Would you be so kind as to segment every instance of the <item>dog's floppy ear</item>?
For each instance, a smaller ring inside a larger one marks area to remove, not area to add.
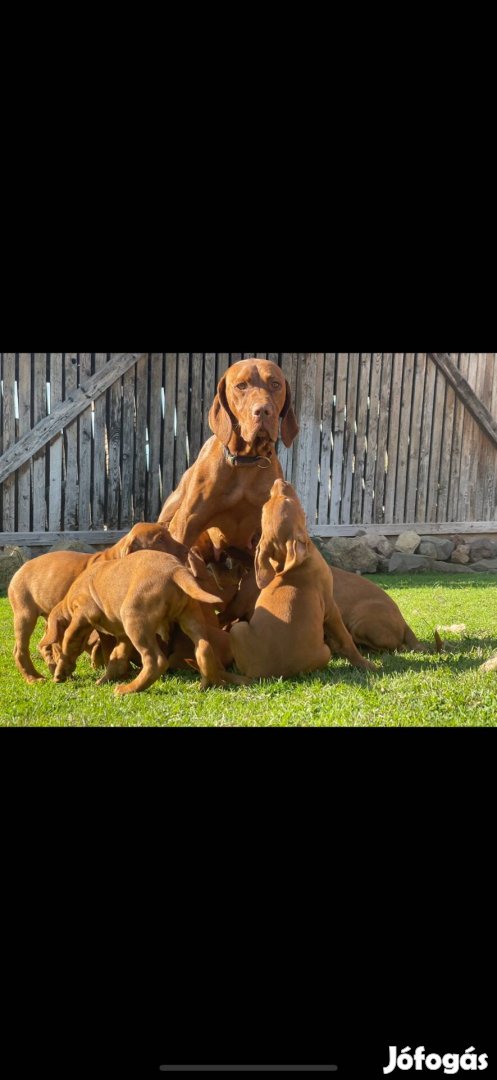
[[[286,381],[286,400],[282,411],[280,415],[281,419],[281,436],[284,444],[287,448],[291,446],[299,431],[299,427],[292,405],[291,389],[287,379]]]
[[[123,558],[137,549],[136,541],[134,538],[130,540],[129,538],[130,534],[128,536],[123,538],[119,545],[119,557]]]
[[[260,590],[269,585],[274,578],[277,571],[278,564],[274,558],[274,545],[271,543],[265,543],[262,538],[257,547],[255,555],[255,572],[257,585]]]
[[[281,573],[285,574],[301,565],[309,553],[309,541],[302,539],[293,539],[286,542],[286,554],[285,563]]]
[[[186,562],[186,567],[193,575],[202,588],[207,592],[215,588],[215,578],[208,568],[204,560],[196,551],[190,550]]]
[[[48,618],[45,634],[40,644],[40,648],[56,644],[62,643],[65,632],[70,624],[70,619],[63,614],[62,605],[60,604],[53,609]]]
[[[228,444],[233,432],[233,428],[232,415],[228,403],[226,393],[226,378],[224,375],[219,383],[216,396],[209,412],[209,425],[212,431],[223,445]]]

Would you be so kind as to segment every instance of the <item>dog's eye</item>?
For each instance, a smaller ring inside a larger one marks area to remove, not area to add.
[[[246,382],[242,382],[238,384],[237,384],[235,389],[244,391],[243,390],[247,389],[247,384]]]
[[[271,385],[271,386],[273,390],[278,390],[281,388],[281,384],[277,381],[273,381]]]

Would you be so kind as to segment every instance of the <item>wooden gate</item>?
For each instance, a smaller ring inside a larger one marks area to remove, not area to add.
[[[339,353],[335,354],[310,354],[298,362],[306,368],[304,379],[297,372],[298,412],[303,428],[291,473],[304,502],[311,527],[322,535],[351,535],[364,525],[392,535],[413,527],[423,533],[450,532],[485,532],[497,530],[497,366],[494,354]]]
[[[82,538],[105,542],[114,538],[107,526],[109,521],[118,526],[119,507],[123,491],[129,494],[131,485],[122,482],[134,474],[135,392],[135,372],[147,354],[27,354],[3,353],[2,358],[2,453],[0,460],[0,482],[3,486],[1,545],[14,542],[44,545],[65,533],[77,531]],[[121,508],[124,518],[131,520],[131,506]],[[103,396],[110,389],[109,401]]]
[[[294,483],[306,510],[311,532],[350,535],[365,525],[390,534],[414,527],[423,532],[484,532],[497,530],[497,367],[494,354],[273,353],[39,354],[4,353],[0,355],[1,398],[0,419],[0,544],[47,545],[66,532],[96,543],[112,542],[137,520],[156,520],[163,502],[209,436],[208,413],[219,378],[230,364],[249,355],[269,358],[280,365],[291,386],[301,434],[290,449],[278,446],[285,476]]]

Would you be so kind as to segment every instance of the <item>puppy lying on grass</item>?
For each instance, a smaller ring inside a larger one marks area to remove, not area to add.
[[[325,667],[333,653],[345,657],[355,666],[363,670],[377,671],[376,667],[360,654],[345,626],[333,596],[333,580],[331,570],[308,536],[304,512],[293,487],[282,480],[276,480],[272,487],[269,501],[264,505],[262,515],[262,536],[256,552],[255,569],[258,588],[262,589],[249,623],[237,623],[232,627],[229,635],[237,670],[245,675],[255,677],[288,677]]]
[[[176,623],[192,641],[195,659],[202,677],[202,688],[227,682],[240,683],[246,681],[225,671],[206,636],[206,626],[200,603],[219,604],[221,598],[202,589],[193,576],[175,557],[149,550],[137,552],[123,559],[118,565],[111,563],[90,568],[75,581],[66,597],[50,614],[42,647],[57,647],[61,650],[54,677],[56,682],[63,682],[73,673],[78,657],[84,649],[91,631],[96,628],[102,636],[117,639],[117,648],[111,653],[107,670],[100,683],[108,681],[121,672],[124,651],[135,649],[141,659],[142,669],[131,683],[117,686],[115,693],[120,695],[145,690],[169,668],[166,651],[172,628]]]

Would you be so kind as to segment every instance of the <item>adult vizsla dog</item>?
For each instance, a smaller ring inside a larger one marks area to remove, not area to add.
[[[8,597],[13,609],[15,641],[14,655],[15,663],[26,682],[33,683],[45,679],[35,668],[32,662],[29,649],[30,640],[39,616],[47,617],[51,611],[64,597],[73,583],[83,571],[95,564],[122,558],[135,551],[148,548],[172,554],[185,561],[189,551],[172,538],[166,528],[156,523],[139,523],[115,545],[101,552],[93,554],[65,551],[48,553],[25,563],[13,577],[8,590]],[[40,647],[41,655],[53,673],[52,650]]]
[[[206,636],[206,629],[200,603],[215,604],[221,602],[219,597],[203,590],[189,570],[175,557],[156,551],[144,550],[123,559],[120,565],[109,563],[91,567],[74,582],[65,598],[50,614],[43,643],[44,647],[57,645],[61,651],[54,678],[55,682],[63,682],[74,672],[77,659],[83,650],[92,628],[112,638],[135,649],[140,656],[142,669],[131,683],[118,685],[115,692],[120,695],[142,691],[151,685],[170,667],[165,651],[173,626],[177,623],[192,641],[196,662],[202,676],[202,687],[242,680],[225,672],[215,656]],[[105,682],[114,677],[112,654],[109,669],[100,682]]]
[[[262,537],[257,549],[255,567],[257,583],[261,590],[250,623],[236,623],[229,632],[233,653],[238,672],[251,677],[287,677],[325,667],[333,653],[346,657],[353,665],[364,670],[377,671],[376,667],[362,657],[344,624],[333,596],[333,582],[331,570],[308,536],[304,512],[293,488],[282,480],[276,480],[262,512]]]
[[[159,520],[168,525],[173,536],[188,547],[192,547],[204,531],[208,530],[216,552],[229,545],[250,550],[260,533],[262,506],[267,501],[273,482],[283,474],[275,450],[281,422],[281,438],[288,448],[299,431],[292,405],[290,387],[278,365],[266,360],[251,359],[238,362],[228,369],[220,381],[209,415],[209,423],[214,435],[203,447],[196,461],[184,475],[178,487],[164,504]]]

